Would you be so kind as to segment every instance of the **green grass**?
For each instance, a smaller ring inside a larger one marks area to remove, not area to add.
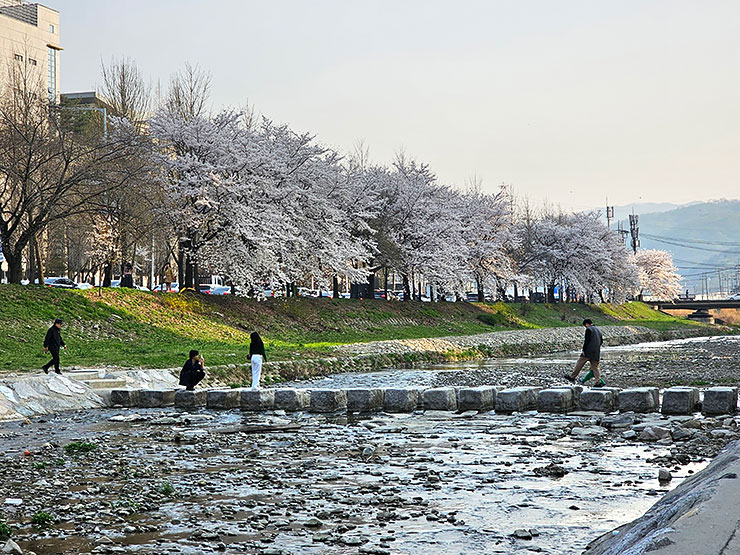
[[[31,519],[31,524],[35,527],[45,527],[50,525],[54,523],[55,519],[51,514],[47,512],[42,511],[34,514]]]
[[[641,303],[593,306],[577,304],[515,304],[387,302],[383,300],[271,299],[265,302],[229,297],[213,297],[194,294],[156,294],[124,289],[74,291],[32,286],[0,285],[0,371],[37,370],[50,358],[41,349],[44,335],[54,318],[61,317],[66,321],[62,331],[68,349],[62,353],[62,365],[97,366],[109,364],[126,367],[169,367],[181,365],[190,349],[200,349],[208,366],[246,363],[250,332],[259,331],[265,341],[268,360],[301,359],[326,355],[338,344],[378,340],[466,335],[509,329],[579,326],[585,317],[599,324],[637,324],[658,329],[700,325],[655,311]]]

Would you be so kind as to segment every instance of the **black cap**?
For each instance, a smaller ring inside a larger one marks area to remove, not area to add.
[[[62,325],[64,323],[62,319],[60,318],[58,318],[54,320],[54,324],[58,324]]]

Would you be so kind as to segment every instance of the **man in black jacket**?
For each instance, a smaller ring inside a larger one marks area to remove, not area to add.
[[[56,319],[47,332],[45,338],[43,345],[43,352],[46,353],[48,349],[52,356],[52,359],[46,364],[42,368],[45,373],[48,374],[50,366],[54,364],[55,373],[61,374],[60,367],[60,361],[59,354],[60,348],[64,348],[66,351],[66,345],[61,336],[61,327],[64,321],[60,319]]]
[[[593,323],[590,319],[584,319],[583,324],[586,329],[582,352],[571,375],[566,373],[563,377],[574,384],[576,379],[586,362],[590,362],[590,371],[580,383],[584,383],[589,379],[591,373],[595,378],[596,387],[604,386],[607,383],[601,378],[599,369],[600,359],[600,349],[603,342],[603,338],[601,332]]]

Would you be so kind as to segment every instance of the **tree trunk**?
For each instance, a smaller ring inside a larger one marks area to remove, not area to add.
[[[404,273],[402,276],[404,292],[404,301],[408,301],[411,300],[411,292],[410,287],[409,278],[408,274]]]
[[[482,281],[478,279],[476,279],[478,302],[482,302],[481,303],[485,301],[485,296],[484,287]]]
[[[43,264],[41,253],[39,246],[38,240],[35,234],[34,234],[31,240],[34,247],[36,270],[36,274],[35,278],[37,279],[39,284],[45,285]]]
[[[514,282],[513,287],[514,298],[514,302],[517,302],[518,300],[518,287],[516,282]]]
[[[388,277],[389,271],[388,273],[388,268],[385,268],[384,275],[384,289],[385,299],[389,301],[388,288]]]
[[[375,276],[376,278],[375,272],[371,272],[368,277],[368,280],[366,285],[367,291],[365,298],[368,299],[375,299]]]
[[[336,299],[340,297],[339,290],[339,280],[337,275],[335,274],[333,278],[332,288],[333,298]]]
[[[107,287],[111,287],[112,275],[113,265],[111,261],[106,261],[104,268],[104,273],[102,286]]]
[[[8,283],[20,284],[22,279],[22,255],[14,256],[9,251],[5,250],[4,251],[5,258],[8,265]]]

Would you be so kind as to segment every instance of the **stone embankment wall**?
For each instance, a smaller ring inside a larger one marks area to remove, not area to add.
[[[640,518],[600,537],[589,545],[584,555],[713,555],[732,555],[740,553],[740,517],[737,511],[737,501],[740,496],[740,441],[734,441],[727,446],[705,469],[689,478],[662,498]]]

